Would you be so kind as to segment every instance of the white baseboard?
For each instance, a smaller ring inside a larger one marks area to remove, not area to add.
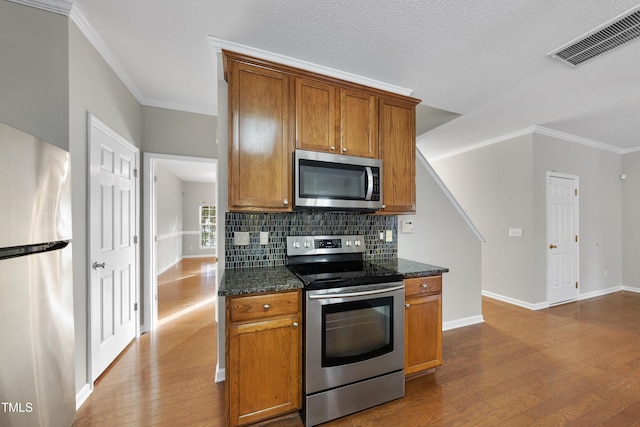
[[[444,331],[455,329],[476,324],[485,322],[482,315],[477,315],[479,316],[474,316],[455,320],[451,321],[443,322],[442,329]]]
[[[91,394],[93,390],[93,388],[91,384],[85,384],[82,388],[76,395],[76,411],[80,409],[80,408],[88,398]]]
[[[216,364],[216,370],[215,379],[215,383],[225,382],[225,369],[220,369],[219,364]]]
[[[549,306],[548,302],[537,303],[535,304],[529,303],[509,297],[483,290],[481,295],[517,306],[518,306],[532,310],[538,310],[548,308]]]
[[[640,293],[640,287],[623,286],[622,289],[622,290],[636,293]]]
[[[623,286],[618,286],[614,287],[601,290],[594,291],[578,295],[578,300],[583,300],[592,298],[609,294],[621,291],[624,289]]]

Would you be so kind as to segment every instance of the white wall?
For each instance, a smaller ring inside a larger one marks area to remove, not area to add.
[[[0,1],[0,121],[65,149],[69,150],[69,86],[68,75],[69,69],[67,17],[28,7],[7,1]]]
[[[182,258],[183,204],[183,182],[179,179],[162,164],[158,163],[155,169],[156,187],[162,191],[156,191],[156,233],[157,237],[156,246],[156,258],[157,274],[161,273],[173,265]]]
[[[88,177],[87,156],[87,113],[90,112],[131,143],[141,147],[141,116],[140,105],[95,49],[87,40],[74,23],[65,19],[64,24],[69,30],[69,75],[63,79],[69,82],[69,143],[71,155],[72,172],[74,258],[74,291],[76,346],[76,387],[78,392],[87,387],[91,380],[87,362],[87,325],[89,313],[87,305],[88,271],[91,261],[88,257],[87,236],[87,217],[88,211],[87,188]],[[27,9],[38,12],[35,8]]]
[[[416,166],[416,214],[399,216],[398,222],[399,230],[404,220],[413,221],[415,230],[414,234],[402,234],[398,229],[398,256],[407,259],[449,268],[450,272],[443,274],[443,321],[445,325],[476,323],[482,319],[481,287],[481,242],[455,208],[418,158]]]
[[[183,182],[183,207],[182,205],[183,217],[182,254],[183,257],[194,256],[212,256],[216,255],[215,249],[200,248],[200,225],[199,208],[202,201],[211,201],[215,203],[216,199],[216,185],[212,183],[205,183]],[[218,233],[215,238],[218,239]],[[224,237],[224,229],[222,234]]]
[[[591,296],[622,286],[622,189],[620,179],[621,155],[540,134],[534,133],[498,143],[476,150],[434,162],[435,168],[487,240],[482,253],[482,289],[531,308],[543,307],[546,303],[546,171],[553,171],[579,176],[580,185],[580,297]],[[524,228],[523,238],[509,238],[507,230],[512,227]]]
[[[623,241],[622,250],[623,255],[622,259],[623,265],[623,282],[626,287],[633,288],[640,291],[640,261],[639,257],[640,251],[640,152],[628,153],[622,157],[622,173],[626,174],[626,179],[621,182],[623,203],[622,216],[622,237]]]

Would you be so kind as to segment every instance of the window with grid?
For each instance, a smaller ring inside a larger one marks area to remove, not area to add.
[[[216,207],[214,203],[206,201],[202,201],[199,208],[200,210],[200,248],[204,249],[215,248],[216,238]]]

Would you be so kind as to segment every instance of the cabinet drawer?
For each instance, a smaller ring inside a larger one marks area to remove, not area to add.
[[[233,322],[261,319],[265,318],[298,313],[299,309],[299,292],[286,292],[284,293],[275,293],[231,298],[229,303],[231,320]]]
[[[409,297],[410,296],[433,294],[440,294],[442,291],[442,275],[423,277],[405,279],[405,296]]]

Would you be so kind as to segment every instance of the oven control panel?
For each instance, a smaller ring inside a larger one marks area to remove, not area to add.
[[[365,245],[364,236],[356,235],[343,235],[339,236],[287,236],[287,256],[306,255],[336,254],[345,253],[365,253]]]

